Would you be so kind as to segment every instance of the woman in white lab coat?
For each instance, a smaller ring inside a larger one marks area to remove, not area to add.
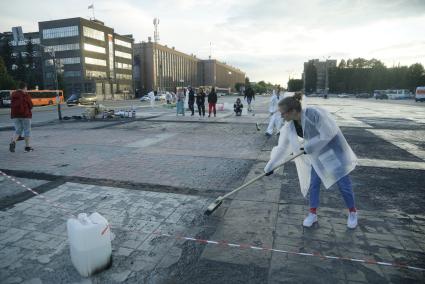
[[[267,130],[266,130],[265,134],[268,138],[269,137],[273,135],[274,130],[275,128],[279,134],[279,131],[282,126],[282,119],[280,114],[278,110],[278,104],[282,97],[279,89],[276,93],[276,90],[273,90],[273,95],[272,95],[269,107],[270,119]]]
[[[347,226],[354,229],[357,225],[357,214],[354,199],[354,195],[349,174],[357,166],[357,158],[334,120],[328,112],[322,108],[318,107],[310,107],[302,108],[301,102],[302,98],[302,93],[295,93],[294,96],[285,98],[278,104],[281,115],[287,123],[281,129],[278,146],[274,147],[271,153],[271,158],[264,170],[267,174],[273,174],[272,169],[286,158],[292,153],[298,153],[301,148],[306,154],[295,159],[296,166],[301,189],[304,196],[310,191],[309,202],[310,200],[310,212],[302,224],[306,227],[311,227],[317,220],[317,210],[319,203],[320,185],[322,182],[327,189],[337,182],[339,189],[349,211]]]

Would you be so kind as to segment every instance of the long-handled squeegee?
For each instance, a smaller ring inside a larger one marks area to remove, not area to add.
[[[264,173],[252,179],[251,180],[223,196],[219,196],[214,202],[210,204],[204,214],[206,215],[210,215],[222,204],[224,199],[227,198],[242,189],[245,188],[263,177],[268,173]],[[273,171],[281,167],[288,162],[293,160],[298,157],[305,153],[304,152],[303,150],[302,152],[292,155],[287,159],[283,162],[272,169],[272,171]]]

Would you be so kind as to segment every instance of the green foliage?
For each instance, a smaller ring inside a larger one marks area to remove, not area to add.
[[[288,91],[293,92],[297,91],[301,91],[303,88],[303,80],[301,79],[290,79],[288,82]]]
[[[13,73],[12,72],[12,65],[14,62],[13,58],[12,57],[12,48],[10,44],[9,43],[5,43],[2,47],[0,51],[0,57],[2,57],[3,62],[9,74]]]
[[[368,92],[379,89],[407,89],[414,91],[417,86],[425,85],[425,74],[424,67],[418,63],[414,64],[409,67],[405,66],[400,66],[388,68],[380,61],[376,59],[367,60],[362,58],[357,58],[355,59],[341,60],[340,64],[335,68],[330,68],[328,73],[329,75],[329,84],[330,92],[338,93],[345,92],[349,93]]]
[[[16,89],[16,83],[10,75],[9,75],[3,59],[4,58],[0,57],[0,90],[9,89]]]

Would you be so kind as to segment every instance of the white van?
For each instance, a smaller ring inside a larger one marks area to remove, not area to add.
[[[416,102],[421,101],[425,101],[425,86],[421,86],[416,88],[415,99]]]

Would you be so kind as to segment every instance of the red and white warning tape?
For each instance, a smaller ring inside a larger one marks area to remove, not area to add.
[[[19,185],[25,189],[29,191],[35,195],[40,197],[42,198],[51,205],[60,209],[66,213],[72,215],[70,216],[74,216],[70,211],[61,205],[51,200],[45,196],[40,194],[13,177],[8,175],[2,171],[0,171],[0,174],[9,179],[15,183]]]
[[[399,263],[393,263],[373,260],[359,259],[346,257],[336,256],[323,255],[319,253],[308,253],[291,251],[276,249],[266,246],[254,246],[247,244],[238,244],[232,243],[225,241],[218,241],[202,239],[178,235],[173,235],[162,233],[156,230],[153,234],[166,237],[195,242],[202,244],[209,244],[218,245],[224,247],[231,247],[243,249],[250,249],[260,251],[270,251],[278,253],[282,253],[290,255],[295,255],[311,257],[316,257],[323,260],[328,259],[333,259],[360,263],[371,264],[414,270],[419,271],[425,271],[425,268],[422,268]],[[74,217],[75,217],[70,211],[59,204],[40,194],[14,178],[8,175],[2,171],[0,171],[0,174],[6,177],[21,186],[35,195],[42,198],[51,205],[60,209]],[[102,230],[102,235],[112,226],[108,225]]]
[[[225,247],[230,247],[242,249],[250,249],[260,251],[269,251],[291,255],[294,255],[310,257],[316,257],[323,260],[328,259],[333,259],[360,263],[371,264],[400,268],[413,270],[420,271],[425,271],[425,268],[422,268],[399,263],[393,263],[373,260],[359,259],[346,257],[325,255],[316,252],[310,253],[291,251],[276,249],[266,246],[254,246],[247,244],[240,244],[232,243],[225,241],[218,241],[202,239],[184,236],[178,235],[172,235],[155,231],[153,234],[166,237],[174,238],[180,240],[185,240],[199,243],[200,244],[211,244],[220,246]]]

